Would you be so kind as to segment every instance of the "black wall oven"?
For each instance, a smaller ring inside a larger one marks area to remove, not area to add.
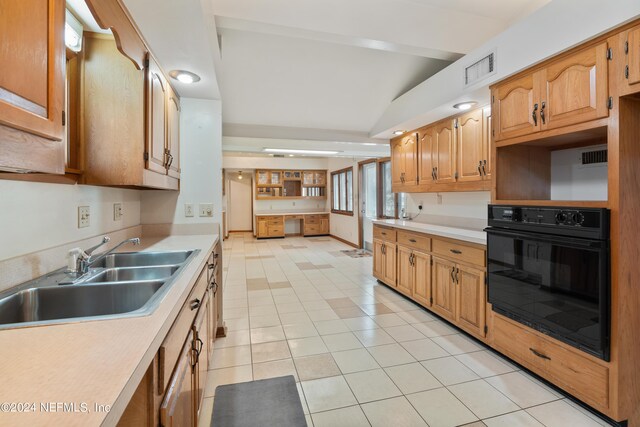
[[[488,299],[495,311],[602,359],[609,360],[610,277],[609,264],[609,212],[605,209],[543,207],[523,207],[490,205],[487,235]]]

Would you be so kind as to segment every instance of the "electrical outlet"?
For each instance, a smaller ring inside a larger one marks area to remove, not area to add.
[[[122,203],[115,203],[113,206],[113,220],[115,221],[119,221],[122,219],[123,213]]]
[[[441,194],[437,194],[437,204],[440,205],[442,204],[442,196]]]
[[[185,204],[184,210],[185,214],[185,217],[193,217],[194,215],[194,208],[193,204]]]
[[[202,217],[212,217],[213,215],[213,204],[200,204],[199,207],[199,216]]]
[[[88,206],[79,206],[78,209],[78,228],[85,228],[90,226],[90,207]]]

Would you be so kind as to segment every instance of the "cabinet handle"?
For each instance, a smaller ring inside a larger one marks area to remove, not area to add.
[[[439,179],[438,178],[438,169],[436,166],[434,169],[435,176],[435,180]]]
[[[210,270],[214,270],[215,268],[215,264],[213,263],[208,263],[208,269]]]
[[[456,283],[460,284],[459,283],[459,268],[456,268],[455,277]]]
[[[452,267],[452,269],[450,273],[450,276],[453,283],[455,283],[454,273],[455,269],[455,267]]]
[[[545,111],[546,103],[543,101],[541,104],[540,116],[541,118],[542,124],[544,124],[546,123],[545,118]]]
[[[200,300],[197,298],[191,301],[190,302],[190,308],[192,311],[200,307]]]
[[[410,242],[415,243],[416,243],[416,240],[414,239],[409,239]]]
[[[455,254],[462,254],[462,251],[455,249],[450,249],[450,253],[451,252]]]
[[[480,160],[478,165],[477,168],[479,175],[482,176],[482,161]]]
[[[486,169],[487,160],[483,160],[482,165],[482,175],[487,176]]]
[[[169,157],[168,162],[166,168],[170,168],[172,164],[173,160],[173,156],[169,153],[168,155]]]
[[[538,109],[538,105],[537,102],[534,106],[532,113],[532,117],[534,122],[534,126],[537,126],[537,114],[536,114]]]
[[[551,358],[536,350],[532,348],[530,348],[530,351],[536,356],[546,360],[551,360]]]

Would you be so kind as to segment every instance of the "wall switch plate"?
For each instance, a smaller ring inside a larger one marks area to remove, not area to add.
[[[194,215],[194,208],[193,204],[185,204],[184,213],[185,211],[185,217],[193,217]]]
[[[122,219],[123,213],[122,203],[115,203],[113,206],[113,217],[114,221],[119,221]]]
[[[85,228],[90,226],[90,207],[88,206],[79,206],[78,209],[78,228]]]
[[[213,204],[200,204],[199,207],[199,216],[202,217],[212,217],[213,215]]]
[[[440,205],[442,204],[442,196],[441,194],[437,194],[437,204]]]

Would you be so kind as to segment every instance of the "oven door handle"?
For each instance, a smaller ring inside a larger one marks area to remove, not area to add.
[[[484,230],[487,233],[488,237],[493,235],[510,238],[512,239],[517,238],[524,240],[528,240],[540,242],[558,244],[562,246],[597,249],[601,250],[609,248],[609,240],[602,240],[582,238],[574,238],[561,235],[553,235],[538,233],[506,230],[489,227]]]

